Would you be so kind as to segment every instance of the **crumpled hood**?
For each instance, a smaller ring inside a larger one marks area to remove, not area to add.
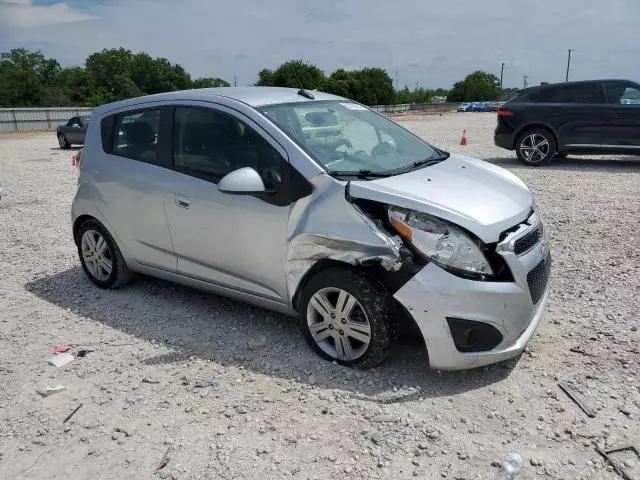
[[[500,233],[522,222],[527,218],[532,207],[533,198],[528,188],[519,178],[504,169],[483,161],[464,156],[452,155],[450,158],[438,164],[400,175],[368,181],[354,181],[349,184],[350,197],[367,199],[431,214],[466,228],[486,243],[498,242]]]

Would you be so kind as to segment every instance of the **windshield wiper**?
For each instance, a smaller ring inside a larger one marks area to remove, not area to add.
[[[439,163],[449,158],[451,154],[448,152],[442,152],[442,154],[437,156],[427,158],[427,159],[416,161],[404,167],[392,170],[387,170],[386,173],[392,175],[409,172],[418,168],[423,167],[434,165]]]
[[[371,170],[365,169],[354,171],[348,171],[332,170],[328,171],[333,175],[340,176],[351,176],[361,178],[374,177],[378,178],[382,178],[390,176],[391,174],[387,172],[376,172]]]

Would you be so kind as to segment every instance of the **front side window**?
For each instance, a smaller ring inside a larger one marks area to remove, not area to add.
[[[158,135],[160,114],[160,110],[146,110],[123,114],[115,116],[115,126],[114,130],[112,154],[129,158],[149,163],[158,164]]]
[[[203,108],[180,107],[175,109],[174,118],[174,167],[180,171],[209,181],[216,182],[229,173],[243,167],[253,167],[261,176],[267,190],[276,189],[282,181],[284,158],[262,136],[240,119],[222,112]]]
[[[605,93],[608,103],[627,105],[640,105],[640,89],[633,86],[622,84],[610,84],[605,86]]]
[[[259,110],[282,130],[295,142],[308,152],[330,172],[338,175],[361,174],[392,174],[404,169],[410,169],[429,160],[440,161],[445,158],[444,153],[436,149],[390,120],[358,104],[347,101],[326,101],[264,106]]]

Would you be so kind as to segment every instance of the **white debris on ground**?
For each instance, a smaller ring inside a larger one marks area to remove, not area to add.
[[[554,262],[553,294],[542,325],[520,360],[469,372],[441,373],[428,371],[426,354],[418,342],[406,340],[383,367],[362,373],[323,361],[306,346],[294,320],[261,309],[155,279],[143,278],[118,291],[101,291],[90,283],[80,268],[71,235],[70,210],[76,179],[70,152],[58,150],[54,134],[0,136],[0,179],[4,192],[0,206],[0,479],[94,478],[155,478],[187,479],[220,478],[411,478],[494,479],[507,452],[518,452],[525,461],[519,478],[588,479],[618,479],[594,448],[640,442],[640,222],[640,159],[570,158],[539,169],[521,166],[512,153],[492,146],[495,115],[472,113],[397,117],[403,124],[440,147],[485,159],[506,168],[522,178],[534,191],[551,237]],[[591,419],[557,387],[558,382],[569,382],[597,415]],[[55,345],[69,345],[76,360],[59,368],[46,364]],[[66,388],[43,398],[37,391],[60,384]],[[457,145],[465,127],[470,144],[465,148]],[[639,462],[629,457],[630,472],[638,472]],[[83,407],[63,424],[80,403]],[[92,352],[78,358],[81,348]]]

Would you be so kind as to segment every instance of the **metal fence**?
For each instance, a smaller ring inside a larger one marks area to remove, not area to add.
[[[93,109],[86,107],[61,107],[59,108],[0,108],[0,132],[4,132],[38,130],[50,130],[55,128],[59,125],[65,123],[70,117],[90,114]],[[432,104],[412,104],[382,105],[370,107],[375,111],[383,113],[403,112],[412,111],[442,111],[455,110],[459,104],[457,103],[436,103]]]
[[[381,105],[370,107],[374,110],[381,113],[390,113],[412,111],[443,111],[456,110],[460,103],[424,103],[422,104],[408,104],[386,105]]]
[[[0,132],[24,131],[35,130],[50,130],[55,128],[59,125],[67,122],[70,117],[90,114],[93,109],[86,107],[62,107],[60,108],[0,108]]]

